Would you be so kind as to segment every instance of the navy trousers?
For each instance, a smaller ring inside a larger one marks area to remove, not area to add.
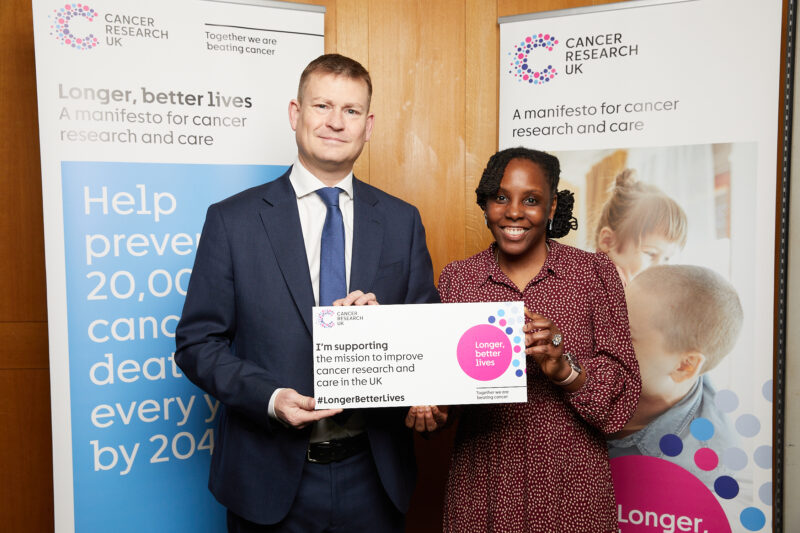
[[[405,516],[392,504],[381,483],[371,453],[365,451],[345,460],[327,464],[318,464],[306,462],[298,494],[287,516],[278,524],[264,525],[252,523],[228,511],[227,522],[229,533],[358,533],[362,532],[387,533],[403,533],[405,529]]]

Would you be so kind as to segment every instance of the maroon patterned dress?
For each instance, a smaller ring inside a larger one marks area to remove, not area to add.
[[[542,269],[521,293],[494,261],[494,246],[476,255],[447,265],[440,276],[439,289],[443,302],[523,301],[526,307],[553,320],[563,333],[565,350],[574,354],[588,375],[582,389],[570,394],[548,381],[531,356],[527,358],[528,402],[521,404],[470,405],[462,409],[448,479],[443,525],[446,532],[532,532],[597,533],[618,531],[613,489],[604,434],[620,430],[635,410],[641,386],[639,371],[631,342],[623,288],[614,265],[605,254],[586,252],[548,240],[550,250]]]

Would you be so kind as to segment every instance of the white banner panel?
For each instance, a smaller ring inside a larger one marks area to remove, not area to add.
[[[645,186],[657,203],[677,205],[685,225],[673,221],[673,236],[655,233],[641,234],[626,250],[619,241],[613,258],[625,283],[647,266],[663,262],[701,266],[731,283],[745,315],[741,326],[725,330],[698,319],[678,333],[658,330],[674,345],[700,344],[710,329],[736,339],[735,345],[705,350],[703,363],[680,379],[664,370],[664,359],[638,339],[634,343],[643,373],[643,394],[634,420],[640,422],[610,441],[620,531],[759,531],[772,529],[772,385],[775,200],[781,20],[780,1],[704,0],[665,2],[645,0],[501,19],[499,148],[522,146],[548,151],[561,159],[562,187],[575,192],[575,214],[581,226],[563,241],[587,250],[603,249],[603,207],[626,188]],[[652,295],[649,306],[662,312],[659,325],[699,313],[700,295],[677,307]],[[721,305],[707,309],[704,317],[723,318],[733,311]],[[644,318],[631,314],[632,327],[645,328]],[[633,178],[615,179],[624,168],[634,170]],[[627,220],[633,228],[644,228],[645,221]]]
[[[208,532],[224,530],[224,511],[207,490],[209,458],[214,448],[218,402],[189,383],[174,363],[174,331],[181,309],[206,208],[212,202],[281,175],[297,153],[286,111],[304,65],[323,52],[323,8],[265,1],[229,2],[194,0],[90,0],[87,4],[33,0],[45,225],[53,424],[55,519],[57,532],[132,531]]]

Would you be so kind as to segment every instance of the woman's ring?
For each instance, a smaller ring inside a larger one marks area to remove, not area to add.
[[[562,340],[562,336],[560,333],[556,333],[553,337],[551,341],[554,347],[558,347],[561,344]]]

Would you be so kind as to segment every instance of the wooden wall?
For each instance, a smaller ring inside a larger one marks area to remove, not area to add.
[[[436,276],[448,262],[472,255],[492,242],[476,203],[474,191],[487,160],[497,150],[497,135],[499,31],[497,17],[541,11],[610,3],[610,0],[325,0],[299,0],[326,6],[326,52],[337,52],[357,59],[371,72],[374,89],[372,107],[376,120],[372,137],[356,165],[355,172],[361,178],[416,205],[421,211]]]
[[[48,346],[41,185],[31,7],[26,0],[0,1],[0,340],[0,480],[0,529],[11,532],[52,530],[53,512]]]
[[[436,275],[447,262],[474,254],[489,244],[489,236],[474,198],[474,189],[486,162],[497,146],[497,121],[499,33],[496,17],[539,11],[609,3],[605,0],[321,0],[305,2],[326,5],[326,51],[343,53],[359,60],[372,72],[375,92],[372,104],[377,124],[371,141],[356,165],[356,175],[415,204],[421,209]],[[0,5],[0,203],[0,445],[0,530],[12,532],[44,532],[53,530],[53,504],[48,353],[40,170],[31,6],[29,0],[1,0]],[[440,531],[440,508],[451,435],[445,434],[434,440],[418,442],[421,480],[409,518],[409,532]]]

